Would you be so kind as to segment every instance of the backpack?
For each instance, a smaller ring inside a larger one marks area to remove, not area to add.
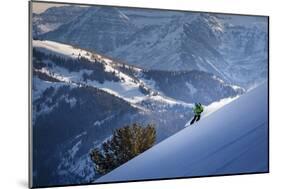
[[[198,104],[196,103],[194,108],[193,109],[193,113],[194,111],[195,115],[199,115],[204,111],[203,107],[199,102]]]

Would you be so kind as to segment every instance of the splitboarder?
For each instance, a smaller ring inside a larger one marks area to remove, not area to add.
[[[193,109],[194,115],[195,113],[194,117],[190,123],[191,126],[196,120],[196,122],[200,120],[201,114],[204,110],[203,106],[199,103],[195,103],[195,105]]]

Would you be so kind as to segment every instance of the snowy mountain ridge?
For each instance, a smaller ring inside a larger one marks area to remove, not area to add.
[[[83,57],[89,60],[94,64],[96,60],[102,62],[105,67],[105,72],[116,73],[116,76],[123,82],[105,81],[102,84],[96,81],[86,82],[87,84],[100,89],[124,99],[125,100],[134,104],[135,104],[150,97],[152,99],[156,101],[160,101],[169,104],[177,104],[184,105],[188,107],[192,107],[192,104],[188,104],[182,101],[178,101],[159,94],[155,94],[151,96],[144,95],[139,89],[141,85],[145,90],[155,90],[146,86],[145,82],[136,80],[130,76],[112,67],[113,61],[98,54],[93,54],[90,52],[67,45],[55,42],[49,41],[39,41],[33,40],[33,46],[43,52],[48,53],[53,53],[70,58],[75,59]],[[61,68],[51,69],[55,71],[59,72],[51,74],[45,67],[37,71],[48,75],[63,82],[71,83],[75,85],[81,85],[86,83],[81,80],[82,74],[80,71],[80,77],[73,76],[73,73],[69,73]],[[138,72],[142,71],[140,69],[133,67],[134,71]],[[120,67],[120,64],[116,63],[114,64]],[[63,76],[58,73],[63,73]]]
[[[104,67],[104,71],[109,73],[113,73],[121,82],[109,81],[105,81],[102,83],[95,81],[90,81],[86,80],[86,82],[81,80],[82,74],[91,72],[87,70],[81,70],[75,74],[57,66],[53,65],[52,71],[58,74],[53,73],[52,76],[56,79],[78,85],[87,84],[105,91],[124,99],[125,100],[134,104],[136,104],[148,98],[152,99],[152,100],[164,102],[168,104],[175,104],[184,105],[190,107],[193,105],[165,96],[162,92],[155,88],[155,81],[144,78],[142,69],[133,66],[125,65],[108,58],[101,55],[64,44],[50,41],[43,41],[33,40],[33,46],[43,52],[48,53],[64,56],[67,58],[75,59],[84,58],[95,64],[95,61],[98,61],[102,63]],[[229,85],[216,76],[212,76],[214,80],[216,80],[223,85],[231,87],[233,91],[239,90],[243,91],[240,87]],[[120,67],[125,69],[129,69],[134,72],[134,75],[129,75],[124,72],[120,71]],[[190,83],[186,82],[186,83],[192,94],[197,91]],[[35,70],[46,74],[50,76],[50,72],[44,68]],[[140,91],[140,87],[147,91],[149,94],[145,94]]]
[[[266,18],[234,15],[233,16],[216,14],[168,11],[164,15],[164,11],[154,11],[154,15],[150,10],[132,10],[124,8],[102,7],[92,7],[84,10],[82,14],[70,21],[51,31],[39,36],[40,39],[44,39],[66,43],[93,50],[121,60],[133,65],[140,66],[147,69],[176,70],[197,70],[209,72],[219,76],[225,80],[234,84],[248,88],[261,82],[263,82],[267,75],[267,30]]]

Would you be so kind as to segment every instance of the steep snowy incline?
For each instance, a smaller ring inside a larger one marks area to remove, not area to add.
[[[195,124],[191,127],[186,128],[138,156],[95,181],[96,182],[126,181],[131,180],[169,178],[199,176],[257,172],[268,172],[268,85],[265,83],[263,84],[230,103],[206,118]]]

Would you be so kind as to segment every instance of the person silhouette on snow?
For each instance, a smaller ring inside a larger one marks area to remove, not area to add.
[[[200,120],[201,114],[204,110],[203,105],[202,107],[201,103],[195,103],[195,105],[193,109],[194,115],[194,116],[191,122],[190,123],[191,126],[196,120],[196,122]]]

